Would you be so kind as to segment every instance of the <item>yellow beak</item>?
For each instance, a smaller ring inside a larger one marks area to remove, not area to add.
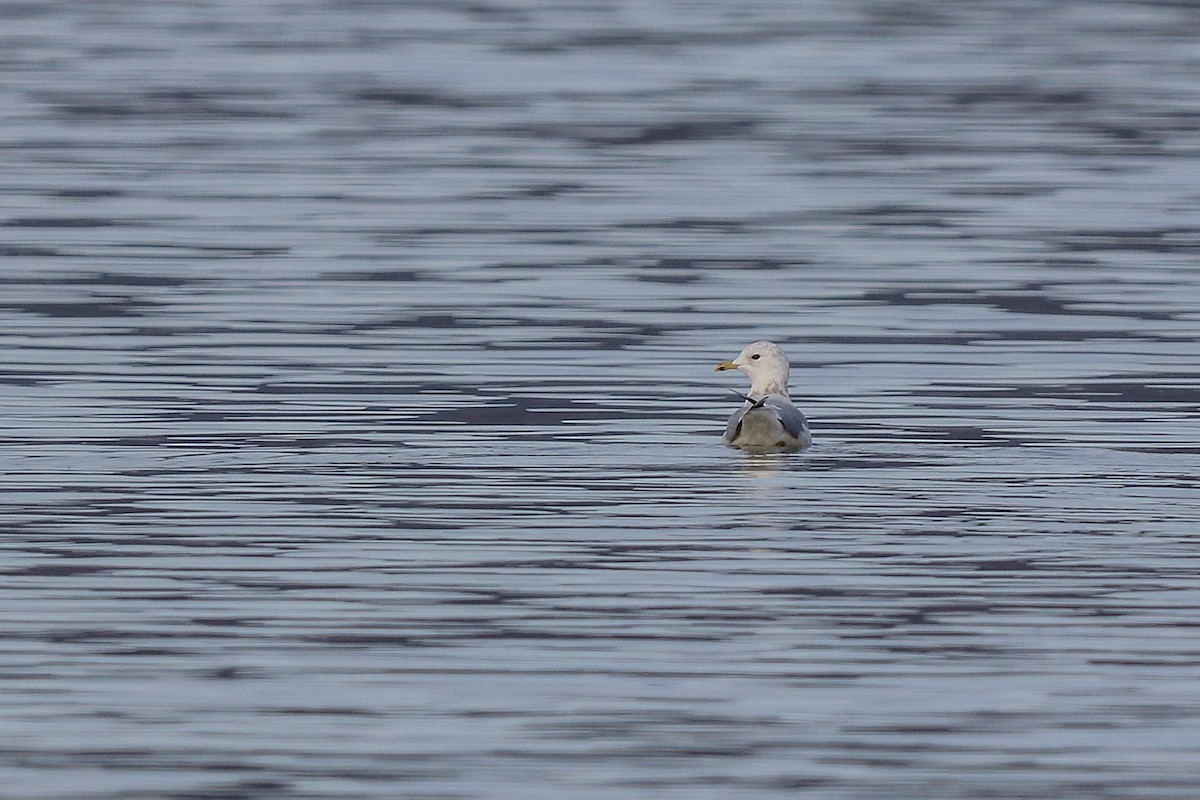
[[[738,368],[732,361],[724,361],[717,365],[714,371],[724,371]]]

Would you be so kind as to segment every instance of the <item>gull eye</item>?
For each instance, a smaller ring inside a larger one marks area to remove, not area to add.
[[[753,354],[751,357],[752,360],[757,360],[762,356],[759,354]]]

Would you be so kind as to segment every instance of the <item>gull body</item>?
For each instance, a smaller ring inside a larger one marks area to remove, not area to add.
[[[751,385],[748,396],[739,394],[746,402],[730,416],[722,439],[726,445],[755,453],[788,452],[806,448],[811,444],[811,437],[804,414],[793,404],[788,395],[789,362],[783,351],[774,342],[758,341],[748,346],[733,360],[718,364],[715,371],[738,370],[750,377]]]

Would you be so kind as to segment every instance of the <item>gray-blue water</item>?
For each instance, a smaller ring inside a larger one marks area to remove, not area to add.
[[[15,800],[593,798],[1195,799],[1200,793],[1200,445],[1200,6],[1174,2],[665,2],[296,2],[292,1],[0,3],[0,795]],[[811,419],[815,445],[802,455],[753,458],[719,445],[742,376],[711,371],[756,338],[776,339],[793,357],[792,395]]]

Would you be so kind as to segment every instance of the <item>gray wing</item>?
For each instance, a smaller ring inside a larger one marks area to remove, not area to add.
[[[725,442],[734,442],[738,437],[744,417],[750,411],[761,406],[772,410],[786,430],[795,438],[802,439],[808,431],[807,421],[802,412],[794,406],[786,395],[773,394],[752,403],[748,398],[744,405],[732,414],[728,421],[724,436]]]
[[[746,401],[740,409],[736,410],[729,418],[723,438],[725,442],[734,442],[740,433],[741,425],[746,413],[754,407],[751,402]]]
[[[790,400],[787,396],[779,394],[771,394],[763,401],[763,406],[772,409],[776,414],[784,428],[794,437],[798,439],[802,438],[808,431],[807,421],[803,414]]]

